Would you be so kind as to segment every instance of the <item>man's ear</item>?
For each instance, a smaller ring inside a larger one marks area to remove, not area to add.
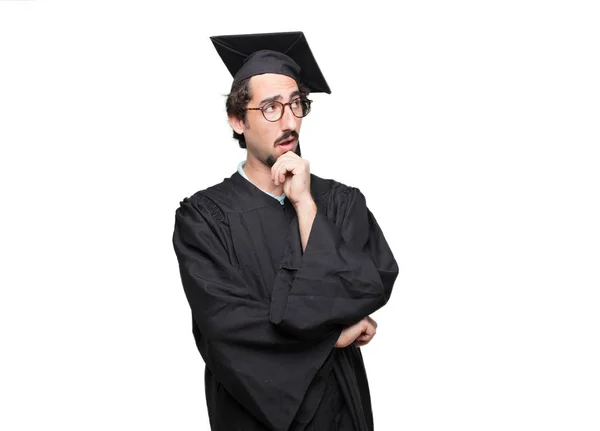
[[[236,133],[240,135],[244,133],[245,127],[244,121],[237,117],[233,116],[228,116],[229,123],[231,127]]]

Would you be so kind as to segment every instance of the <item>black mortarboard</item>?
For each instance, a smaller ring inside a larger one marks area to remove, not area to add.
[[[267,73],[274,73],[286,75],[308,86],[311,92],[319,92],[332,93],[318,65],[302,32],[283,32],[281,33],[268,33],[216,36],[210,38],[223,61],[233,77],[235,83],[252,76]]]

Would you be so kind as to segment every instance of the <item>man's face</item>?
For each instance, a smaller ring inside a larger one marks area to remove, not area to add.
[[[265,164],[272,165],[278,157],[288,151],[296,151],[302,120],[293,115],[290,106],[286,106],[283,112],[283,116],[277,121],[273,122],[267,121],[260,110],[248,110],[246,114],[246,124],[241,124],[246,142],[248,153]],[[260,108],[272,101],[278,101],[282,103],[287,103],[299,96],[298,86],[295,80],[287,76],[278,74],[263,74],[250,77],[250,87],[252,98],[248,104],[247,108]]]

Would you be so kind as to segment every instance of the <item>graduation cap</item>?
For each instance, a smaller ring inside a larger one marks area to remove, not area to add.
[[[214,36],[210,38],[221,58],[234,79],[233,84],[252,76],[267,73],[283,74],[305,84],[313,93],[319,92],[332,93],[312,53],[303,32],[282,32],[280,33],[265,33],[234,35]]]

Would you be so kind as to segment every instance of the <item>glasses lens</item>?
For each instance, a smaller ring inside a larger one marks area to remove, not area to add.
[[[272,121],[276,121],[280,119],[282,115],[283,105],[279,102],[275,101],[267,104],[262,107],[263,114],[267,120]]]
[[[301,118],[307,115],[310,111],[310,100],[303,98],[298,98],[291,103],[291,109],[295,116]]]

